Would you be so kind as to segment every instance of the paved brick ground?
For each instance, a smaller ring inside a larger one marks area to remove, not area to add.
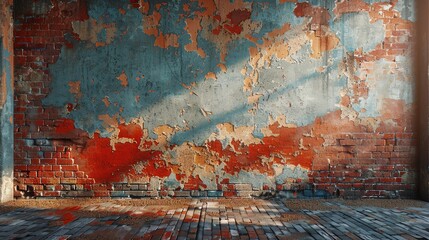
[[[214,200],[190,200],[187,205],[179,206],[148,205],[142,206],[124,206],[109,202],[99,202],[77,206],[53,209],[48,209],[24,207],[8,207],[2,206],[0,214],[0,239],[429,239],[429,205],[419,208],[390,209],[375,207],[351,207],[335,201],[322,203],[329,209],[324,211],[304,210],[293,211],[289,209],[279,200],[260,200],[256,206],[252,205],[240,204],[240,200],[232,204]]]

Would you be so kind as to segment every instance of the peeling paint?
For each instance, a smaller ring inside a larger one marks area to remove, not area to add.
[[[126,72],[122,72],[117,78],[120,82],[120,83],[123,87],[127,87],[128,85],[128,78],[126,74],[124,73]]]
[[[76,34],[78,34],[79,38],[84,41],[89,41],[93,44],[98,47],[103,46],[110,44],[113,40],[115,36],[117,30],[114,24],[105,24],[99,23],[94,19],[90,19],[83,21],[77,21],[72,23],[73,29]]]
[[[282,188],[291,183],[314,183],[319,186],[331,187],[344,181],[354,188],[353,175],[367,166],[361,162],[370,162],[387,151],[389,140],[379,137],[383,133],[397,135],[411,130],[413,99],[413,88],[411,66],[413,35],[409,2],[401,4],[379,1],[300,1],[292,0],[270,1],[169,1],[163,2],[151,1],[109,2],[97,0],[88,3],[88,19],[72,20],[72,37],[66,39],[73,47],[64,46],[55,62],[47,66],[51,89],[41,101],[45,109],[62,109],[54,127],[56,138],[74,139],[72,145],[80,150],[70,153],[81,171],[98,183],[132,182],[149,184],[152,190],[162,191],[187,190],[221,190],[231,184],[251,184],[253,189],[262,190]],[[365,150],[361,142],[380,141],[380,148]],[[395,24],[407,30],[394,32]],[[20,88],[32,88],[22,82]],[[382,157],[394,161],[389,151],[390,157]]]

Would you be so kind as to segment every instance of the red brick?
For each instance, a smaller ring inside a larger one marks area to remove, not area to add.
[[[78,165],[62,165],[62,170],[65,171],[77,171],[79,170]]]
[[[78,183],[76,178],[60,178],[61,183],[64,184],[81,184],[83,183]]]
[[[42,178],[41,181],[42,184],[49,184],[51,185],[60,184],[60,178],[49,177],[47,178]]]
[[[76,184],[94,184],[95,182],[95,180],[91,178],[77,178],[76,181],[77,181]]]
[[[58,159],[57,162],[58,165],[72,165],[74,161],[71,159]]]
[[[94,197],[110,197],[110,191],[94,191]]]
[[[360,139],[343,139],[341,140],[340,141],[340,145],[345,146],[351,146],[360,145],[362,144],[362,140]]]
[[[55,172],[51,171],[39,171],[38,174],[39,176],[43,177],[52,178],[50,177],[55,177]]]
[[[55,159],[46,158],[42,158],[41,160],[40,158],[40,163],[42,164],[53,165],[57,164],[57,160]]]
[[[403,139],[412,139],[414,135],[413,133],[396,133],[396,138]]]
[[[21,181],[23,181],[24,184],[41,184],[41,179],[39,178],[22,178]]]
[[[229,197],[237,197],[237,192],[235,191],[224,191],[223,194],[223,196],[228,198]]]
[[[61,195],[60,191],[43,191],[42,194],[43,196],[48,197],[60,197]]]
[[[75,175],[73,171],[64,171],[63,173],[63,177],[67,178],[71,178],[76,176]]]
[[[14,170],[17,171],[27,171],[27,165],[14,165]]]

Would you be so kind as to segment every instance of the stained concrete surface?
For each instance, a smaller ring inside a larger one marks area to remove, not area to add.
[[[335,199],[329,200],[290,200],[270,199],[266,200],[240,199],[154,199],[130,200],[82,199],[78,200],[69,199],[65,200],[20,200],[0,205],[0,238],[5,239],[416,239],[427,239],[429,235],[429,203],[411,200],[366,200],[348,201]]]

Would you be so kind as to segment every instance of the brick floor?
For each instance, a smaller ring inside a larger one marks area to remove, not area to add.
[[[429,239],[429,204],[421,208],[409,207],[401,209],[391,209],[365,206],[361,207],[352,207],[336,202],[326,204],[333,206],[332,210],[323,211],[305,210],[293,211],[289,209],[279,200],[263,200],[256,206],[249,206],[237,204],[233,206],[214,200],[196,200],[189,201],[187,206],[177,207],[157,205],[133,206],[124,206],[108,202],[99,202],[82,206],[74,206],[56,209],[47,209],[24,207],[4,209],[0,212],[0,239]]]

